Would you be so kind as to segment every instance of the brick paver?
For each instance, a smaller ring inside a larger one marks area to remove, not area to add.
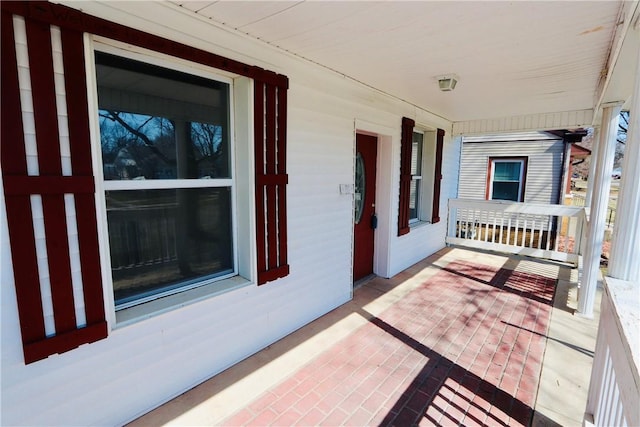
[[[394,425],[398,426],[425,425],[466,425],[529,426],[533,412],[556,280],[538,275],[455,260],[376,318],[363,310],[361,314],[371,320],[346,338],[332,346],[289,378],[223,422],[222,425]]]

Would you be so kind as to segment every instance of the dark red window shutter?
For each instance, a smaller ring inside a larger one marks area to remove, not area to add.
[[[284,76],[167,39],[86,14],[78,10],[45,1],[2,2],[2,123],[16,123],[2,128],[2,169],[20,320],[26,361],[31,362],[107,336],[98,250],[94,198],[94,185],[91,161],[82,32],[91,33],[253,78],[255,85],[255,159],[258,283],[262,284],[288,275],[287,252],[286,185],[286,143],[288,79]],[[29,23],[29,42],[32,79],[43,81],[34,90],[34,99],[40,168],[40,177],[28,176],[24,144],[15,48],[11,13],[23,16]],[[45,332],[33,226],[24,218],[31,218],[30,195],[43,195],[47,248],[50,264],[54,264],[51,277],[54,296],[55,336],[46,336]],[[52,60],[49,25],[55,25],[61,30],[72,169],[72,176],[62,176],[53,85]],[[87,327],[76,327],[70,280],[69,251],[67,242],[63,194],[74,194]]]
[[[277,85],[255,79],[254,93],[255,177],[255,187],[258,285],[289,275],[289,267],[287,261],[286,186],[289,180],[286,171],[287,82]]]
[[[403,117],[402,122],[400,169],[399,211],[398,216],[398,236],[406,234],[410,232],[409,221],[410,210],[409,207],[410,198],[411,172],[411,158],[412,150],[413,130],[415,125],[415,121],[409,118]]]
[[[62,169],[51,42],[51,31],[48,24],[25,19],[38,156],[39,176],[28,175],[12,14],[2,9],[2,144],[0,152],[12,259],[25,362],[30,363],[106,337],[107,329],[105,318],[97,237],[93,174],[92,170],[82,33],[61,28],[72,176],[63,176]],[[47,335],[45,329],[34,229],[32,223],[31,195],[40,195],[42,199],[47,258],[51,287],[55,333]],[[64,194],[73,194],[77,225],[86,325],[77,326],[72,285],[70,255],[67,233],[67,221]]]
[[[443,143],[444,139],[445,131],[438,128],[437,133],[436,145],[434,181],[432,208],[432,223],[438,223],[440,220],[439,212],[441,188],[442,170]]]

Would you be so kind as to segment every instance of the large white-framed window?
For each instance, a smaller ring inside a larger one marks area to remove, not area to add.
[[[236,179],[234,175],[233,112],[233,79],[196,68],[191,68],[109,47],[102,48],[98,45],[95,50],[95,61],[102,183],[108,240],[108,250],[115,309],[120,310],[205,285],[215,284],[238,274],[236,224]]]
[[[524,199],[524,192],[527,162],[527,158],[489,158],[489,175],[487,193],[487,199],[492,200],[506,200],[522,202]]]

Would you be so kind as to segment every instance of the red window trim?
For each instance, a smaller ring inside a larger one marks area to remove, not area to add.
[[[1,159],[7,214],[25,362],[30,363],[106,337],[107,331],[102,292],[89,132],[83,36],[84,32],[102,36],[254,79],[256,88],[266,87],[267,109],[259,108],[260,90],[255,91],[255,152],[257,160],[266,147],[266,169],[256,163],[257,250],[259,261],[258,283],[262,284],[288,274],[286,215],[286,124],[288,77],[96,17],[68,7],[43,1],[2,2],[2,121],[16,126],[2,126],[2,141],[15,141],[10,150],[6,142],[2,144]],[[26,21],[33,89],[37,142],[41,177],[28,176],[27,172],[12,14],[23,16]],[[56,336],[45,336],[33,227],[24,218],[32,218],[30,194],[42,195],[51,274],[56,330]],[[61,29],[73,176],[61,176],[61,170],[53,80],[53,64],[50,39],[51,24]],[[87,326],[79,329],[76,325],[63,194],[74,194],[76,209]],[[266,142],[261,135],[262,129],[266,129]]]

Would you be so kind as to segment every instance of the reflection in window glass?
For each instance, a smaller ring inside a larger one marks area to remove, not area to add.
[[[112,274],[115,302],[118,309],[210,282],[215,278],[235,273],[234,256],[232,193],[234,185],[231,172],[229,84],[96,51],[96,63],[100,133]]]
[[[492,200],[501,200],[520,201],[522,169],[523,166],[522,161],[493,161],[493,167]]]
[[[520,177],[521,162],[496,162],[495,167],[494,180],[503,181],[519,181]]]
[[[229,133],[229,88],[226,84],[102,53],[96,53],[97,66],[100,135],[104,176],[106,180],[191,179],[230,178]]]
[[[233,268],[231,228],[231,205],[230,188],[217,188],[123,191],[106,191],[106,198],[112,273],[116,305],[155,293],[184,285],[187,280],[197,278],[202,279],[230,272]]]

